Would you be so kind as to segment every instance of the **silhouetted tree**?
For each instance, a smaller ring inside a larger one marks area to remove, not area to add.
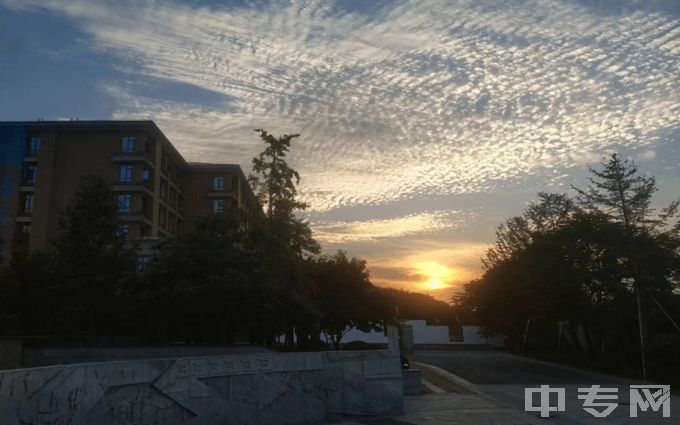
[[[119,232],[118,208],[114,192],[106,179],[97,175],[86,175],[81,180],[80,186],[59,218],[57,237],[53,244],[53,255],[59,278],[59,284],[54,288],[62,304],[63,319],[80,330],[86,330],[91,333],[113,331],[117,308],[115,300],[123,284],[135,268],[135,250],[126,245],[125,239]]]
[[[259,200],[266,210],[266,218],[265,225],[267,244],[270,248],[285,256],[292,254],[300,256],[304,253],[319,253],[319,244],[313,239],[308,223],[295,216],[296,211],[301,211],[307,208],[307,204],[296,199],[298,186],[300,179],[299,173],[290,167],[285,159],[290,147],[291,141],[300,135],[295,134],[276,137],[261,129],[257,131],[266,148],[256,157],[252,161],[254,174],[249,175],[249,181]]]
[[[674,215],[678,207],[678,201],[674,201],[661,215],[655,218],[649,217],[654,210],[650,207],[653,193],[657,190],[655,178],[651,176],[639,175],[637,165],[631,160],[623,160],[616,154],[612,154],[606,162],[601,163],[602,172],[589,167],[590,172],[594,176],[589,178],[590,184],[584,189],[574,187],[578,194],[577,199],[585,210],[604,215],[611,221],[620,222],[631,232],[638,228],[644,227],[650,224],[661,225],[665,224],[667,219]]]
[[[80,185],[59,218],[58,233],[49,250],[29,252],[23,248],[14,252],[12,264],[20,282],[22,327],[24,331],[55,334],[71,333],[115,333],[119,331],[120,318],[121,292],[135,268],[135,251],[126,245],[125,240],[119,234],[119,224],[115,195],[107,181],[102,176],[88,175],[82,178]]]
[[[287,164],[286,158],[291,142],[297,135],[286,135],[275,137],[263,130],[256,130],[266,147],[257,157],[253,158],[253,174],[248,177],[252,187],[261,203],[265,206],[266,216],[259,221],[255,220],[253,228],[254,237],[259,243],[265,255],[269,282],[274,286],[273,291],[279,294],[278,313],[280,326],[285,330],[287,347],[292,347],[295,327],[302,328],[316,316],[312,302],[304,295],[304,287],[309,275],[305,269],[304,256],[319,253],[319,244],[314,240],[308,223],[296,216],[296,212],[306,209],[307,205],[296,198],[298,185],[300,178],[299,174]]]
[[[555,349],[557,329],[568,323],[566,338],[580,348],[579,354],[606,367],[627,370],[638,351],[635,287],[643,294],[641,310],[654,318],[657,329],[665,328],[658,319],[663,316],[659,300],[671,305],[676,302],[680,268],[678,225],[670,222],[676,215],[678,203],[674,202],[656,215],[651,207],[651,198],[656,188],[654,177],[638,175],[638,169],[632,161],[623,161],[614,154],[602,166],[602,171],[591,169],[590,185],[585,189],[578,189],[575,201],[563,195],[540,194],[538,203],[532,204],[522,216],[510,219],[499,228],[496,242],[484,256],[485,272],[481,278],[467,284],[464,292],[453,298],[458,310],[472,314],[489,334],[504,334],[516,349],[523,343],[528,323],[530,347],[543,353]],[[662,341],[651,334],[649,340]],[[668,342],[657,342],[667,348]],[[645,324],[651,333],[651,323]]]
[[[258,320],[263,304],[270,302],[270,294],[262,290],[263,265],[260,257],[253,247],[239,210],[234,208],[221,214],[206,217],[200,221],[195,229],[177,237],[164,240],[157,248],[155,256],[142,276],[144,290],[139,311],[146,319],[148,335],[157,341],[180,339],[195,343],[232,344],[236,333],[247,331],[249,326]]]
[[[345,333],[352,327],[365,331],[382,329],[382,321],[386,319],[386,311],[381,306],[379,290],[370,282],[369,274],[364,260],[353,258],[349,259],[344,251],[338,251],[333,257],[321,256],[312,263],[312,281],[309,292],[320,313],[318,321],[320,330],[328,337],[336,349],[340,349],[340,342]]]
[[[617,154],[612,154],[607,161],[602,163],[602,172],[589,168],[592,175],[590,183],[585,190],[577,189],[578,200],[585,210],[604,216],[610,221],[621,224],[625,238],[622,242],[622,250],[619,262],[626,274],[620,283],[632,285],[635,292],[639,326],[643,376],[646,380],[644,352],[645,315],[643,309],[643,298],[653,297],[655,292],[672,290],[674,286],[665,275],[651,278],[655,271],[649,267],[649,252],[662,255],[657,249],[662,239],[665,243],[672,242],[677,247],[677,234],[656,230],[665,226],[668,220],[677,213],[678,201],[674,201],[657,216],[652,218],[651,202],[653,193],[657,190],[654,177],[639,175],[637,166],[632,160],[621,160]]]
[[[508,219],[497,228],[495,245],[488,249],[482,261],[484,266],[488,268],[508,260],[530,246],[533,236],[537,233],[555,231],[566,224],[576,211],[574,203],[570,198],[563,194],[553,194],[542,192],[538,193],[539,201],[532,203],[522,216],[512,217]]]
[[[450,304],[444,301],[438,300],[429,294],[386,287],[379,288],[379,290],[383,299],[388,308],[386,319],[391,320],[424,320],[432,325],[448,325],[455,326],[463,324],[460,320],[455,317],[455,313]]]

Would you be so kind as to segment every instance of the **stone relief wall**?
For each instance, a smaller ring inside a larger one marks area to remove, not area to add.
[[[399,355],[386,351],[356,351],[352,352],[336,352],[232,355],[170,359],[78,364],[0,371],[0,416],[2,425],[164,425],[187,424],[196,425],[303,424],[335,419],[348,415],[375,415],[401,412],[403,394]]]

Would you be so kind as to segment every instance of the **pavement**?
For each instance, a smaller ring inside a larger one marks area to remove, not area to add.
[[[404,396],[404,414],[399,416],[361,419],[333,423],[337,425],[469,425],[475,424],[492,425],[544,425],[544,422],[537,421],[530,417],[523,417],[523,412],[498,401],[481,391],[473,384],[462,378],[436,366],[412,361],[412,367],[420,370],[425,393],[421,395]]]
[[[521,357],[502,352],[485,350],[487,351],[420,351],[411,356],[412,367],[420,369],[426,394],[404,397],[404,414],[399,416],[376,418],[366,418],[334,423],[338,425],[437,425],[443,424],[466,425],[480,424],[485,425],[553,424],[564,425],[624,424],[635,425],[680,424],[680,396],[671,396],[671,418],[663,418],[661,411],[640,411],[635,419],[630,417],[629,387],[643,382],[618,377],[605,375],[566,366]],[[565,412],[552,412],[548,418],[541,418],[539,412],[524,412],[524,388],[535,388],[546,384],[553,388],[564,388],[566,393]],[[583,400],[578,399],[578,388],[600,385],[604,388],[617,388],[619,404],[610,415],[604,418],[596,418],[583,409]]]

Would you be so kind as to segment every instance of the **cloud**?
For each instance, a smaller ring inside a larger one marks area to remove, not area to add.
[[[482,249],[464,229],[474,226],[481,234],[501,221],[487,209],[466,216],[469,206],[456,201],[480,194],[506,199],[495,211],[520,210],[529,190],[568,190],[574,174],[611,151],[636,152],[641,160],[659,161],[680,137],[680,18],[666,8],[637,1],[614,2],[551,0],[478,1],[410,0],[371,3],[369,11],[340,7],[335,1],[297,0],[248,3],[244,6],[198,6],[177,1],[37,0],[0,0],[0,6],[28,13],[40,10],[67,16],[90,38],[88,46],[99,57],[109,57],[120,78],[101,81],[99,91],[116,106],[112,118],[153,118],[187,159],[240,163],[246,170],[261,145],[252,129],[264,128],[273,133],[302,133],[293,143],[290,162],[303,176],[300,194],[312,206],[307,212],[319,239],[328,247],[349,247],[374,262],[375,268],[402,267],[413,275],[413,261],[426,261],[417,249],[471,278],[479,272],[478,259]],[[139,88],[140,80],[162,87],[179,85],[197,89],[183,99]],[[375,272],[378,281],[399,283],[384,272]],[[358,218],[351,215],[362,208],[375,214]],[[201,102],[207,92],[214,94],[210,103]],[[408,211],[393,210],[409,202]],[[450,239],[433,241],[441,233]],[[454,258],[466,258],[462,263],[450,262]]]
[[[481,269],[480,258],[489,245],[484,243],[457,241],[458,242],[435,240],[425,237],[419,237],[381,245],[379,249],[371,249],[362,244],[355,245],[352,253],[364,258],[368,261],[369,268],[372,280],[375,284],[382,286],[388,286],[410,290],[432,291],[436,296],[448,300],[449,295],[461,289],[463,284],[479,276]],[[433,290],[427,283],[433,278],[437,278],[451,290],[445,291]]]
[[[640,153],[639,158],[642,160],[652,160],[656,158],[656,152],[653,150],[650,149]]]
[[[493,191],[502,182],[528,175],[581,165],[610,148],[653,146],[661,128],[677,128],[680,123],[680,25],[676,17],[634,7],[612,7],[609,14],[574,2],[547,0],[491,2],[406,1],[375,8],[371,14],[341,10],[324,1],[269,2],[246,7],[193,7],[173,2],[137,2],[4,0],[4,6],[26,10],[44,8],[71,16],[93,39],[92,49],[120,58],[119,67],[131,75],[180,82],[225,95],[232,99],[228,108],[186,108],[182,102],[161,102],[118,89],[119,110],[114,117],[152,116],[191,159],[219,153],[245,164],[255,144],[251,128],[265,126],[273,131],[302,133],[294,157],[305,178],[303,194],[317,212],[345,205],[379,204],[417,196]]]
[[[409,215],[401,217],[388,219],[376,219],[363,221],[337,222],[314,225],[315,236],[318,240],[327,244],[339,244],[361,242],[384,242],[384,239],[401,237],[442,231],[455,228],[463,222],[463,215],[455,211],[435,211]]]

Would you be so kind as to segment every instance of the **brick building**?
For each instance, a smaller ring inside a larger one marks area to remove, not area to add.
[[[146,254],[155,240],[176,235],[192,227],[196,220],[211,213],[219,213],[234,205],[253,214],[260,209],[240,166],[231,164],[188,163],[152,121],[39,121],[34,122],[0,122],[0,255],[4,261],[10,257],[11,242],[18,232],[27,240],[30,249],[45,249],[56,236],[59,212],[63,210],[79,186],[81,177],[86,174],[100,174],[110,181],[117,198],[121,222],[120,230],[129,240],[138,242]]]

